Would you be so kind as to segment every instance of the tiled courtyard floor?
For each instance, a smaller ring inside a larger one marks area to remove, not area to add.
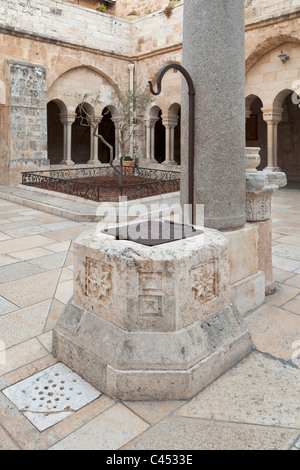
[[[6,388],[55,364],[56,360],[51,353],[51,331],[72,293],[73,264],[72,241],[92,224],[81,224],[0,199],[0,339],[6,346],[5,360],[0,361],[0,450],[81,449],[133,450],[250,449],[300,449],[300,366],[297,362],[300,353],[300,189],[284,189],[276,193],[273,201],[274,255],[273,262],[279,290],[267,299],[265,304],[247,317],[255,348],[247,358],[189,401],[151,402],[117,402],[103,395],[53,426],[40,433],[3,393]]]

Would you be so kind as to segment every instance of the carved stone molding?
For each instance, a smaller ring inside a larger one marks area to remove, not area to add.
[[[281,172],[273,172],[261,171],[263,172],[251,173],[246,173],[246,214],[247,222],[254,222],[265,221],[271,218],[271,202],[273,193],[279,189],[279,187],[284,187],[287,183],[286,175]]]
[[[101,303],[111,303],[112,297],[112,268],[109,266],[97,261],[91,259],[87,259],[86,278],[86,294],[90,299],[95,300]]]
[[[194,310],[204,303],[214,299],[217,295],[217,275],[216,262],[214,261],[209,263],[204,264],[192,270],[191,275],[191,282],[192,304],[191,306]]]

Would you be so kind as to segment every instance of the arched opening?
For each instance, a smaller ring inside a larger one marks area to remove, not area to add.
[[[102,113],[102,119],[98,127],[98,134],[102,136],[114,149],[114,159],[115,157],[115,147],[116,149],[115,140],[115,128],[114,124],[112,120],[112,116],[111,112],[108,107],[105,107]],[[98,149],[99,160],[103,163],[109,163],[110,159],[110,151],[108,147],[99,139],[99,145]]]
[[[59,106],[55,101],[50,101],[47,105],[47,139],[48,157],[51,165],[55,165],[60,164],[63,159],[64,131],[63,126],[60,117],[61,111]]]
[[[159,110],[157,123],[156,121],[155,126],[155,158],[159,164],[166,160],[165,159],[165,149],[166,135],[165,128],[162,121],[162,112],[163,111]]]
[[[84,108],[85,106],[89,114],[91,111],[88,104],[84,104],[84,107],[77,106],[76,111],[76,117],[74,122],[72,125],[72,161],[76,164],[85,164],[89,161],[91,153],[91,128],[87,124],[85,118],[86,114]]]
[[[261,149],[260,153],[261,159],[261,163],[257,169],[260,171],[267,167],[267,125],[263,118],[263,114],[262,110],[263,104],[260,98],[253,95],[247,98],[246,100],[248,111],[248,116],[246,120],[246,147],[260,147]]]
[[[294,94],[290,91],[283,101],[281,105],[283,109],[282,118],[278,125],[278,165],[286,174],[289,181],[300,181],[300,109]]]
[[[169,109],[168,116],[169,114],[170,119],[174,118],[174,122],[177,123],[174,128],[174,159],[176,164],[180,165],[181,163],[181,107],[178,103],[174,103]]]

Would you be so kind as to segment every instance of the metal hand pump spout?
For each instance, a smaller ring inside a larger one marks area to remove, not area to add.
[[[196,93],[192,79],[190,75],[184,67],[178,64],[169,64],[161,69],[158,74],[157,81],[157,89],[156,93],[153,89],[152,83],[153,82],[149,81],[150,89],[151,93],[156,96],[161,93],[161,86],[163,77],[167,71],[171,69],[175,69],[181,72],[185,78],[187,82],[188,86],[189,102],[189,134],[188,157],[188,177],[189,181],[188,200],[190,207],[192,207],[192,224],[195,225],[195,215],[194,190],[194,171],[195,149],[194,139],[195,125],[195,97]]]

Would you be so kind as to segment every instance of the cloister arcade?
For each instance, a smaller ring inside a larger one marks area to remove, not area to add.
[[[53,83],[48,92],[47,97],[48,157],[51,165],[96,165],[109,163],[109,150],[93,133],[92,129],[82,121],[78,107],[82,97],[86,97],[85,108],[89,114],[98,122],[98,132],[114,148],[114,159],[120,158],[119,139],[118,133],[121,117],[116,105],[114,86],[103,76],[87,67],[78,67],[63,74]],[[180,165],[180,86],[177,91],[176,102],[170,104],[163,96],[159,105],[154,102],[140,119],[139,128],[135,138],[139,141],[139,160],[146,164]],[[101,102],[93,103],[92,96],[97,93],[101,95]],[[175,99],[173,92],[171,98]]]
[[[287,42],[263,54],[249,69],[246,75],[246,147],[261,147],[261,163],[258,170],[266,169],[273,170],[280,169],[286,173],[290,181],[300,180],[300,112],[299,106],[300,84],[299,74],[300,66],[300,45],[294,42]],[[94,136],[89,128],[81,125],[78,113],[78,96],[101,91],[101,102],[95,106],[87,101],[86,106],[99,123],[98,131],[114,147],[114,158],[119,158],[118,129],[120,114],[115,104],[114,85],[107,77],[88,67],[84,66],[69,70],[55,80],[48,90],[48,156],[51,165],[96,165],[109,163],[109,150]],[[167,72],[164,87],[165,91],[151,104],[140,121],[135,137],[138,143],[135,154],[141,164],[180,165],[180,147],[181,83],[178,74]],[[283,64],[279,57],[281,50],[287,51],[290,59]]]
[[[261,147],[261,162],[260,169],[276,170],[280,169],[286,173],[289,181],[300,181],[300,111],[299,106],[300,82],[298,78],[300,63],[300,44],[286,43],[270,51],[254,64],[246,76],[246,146],[251,147]],[[281,62],[279,55],[282,51],[286,52],[290,58],[284,63]]]

